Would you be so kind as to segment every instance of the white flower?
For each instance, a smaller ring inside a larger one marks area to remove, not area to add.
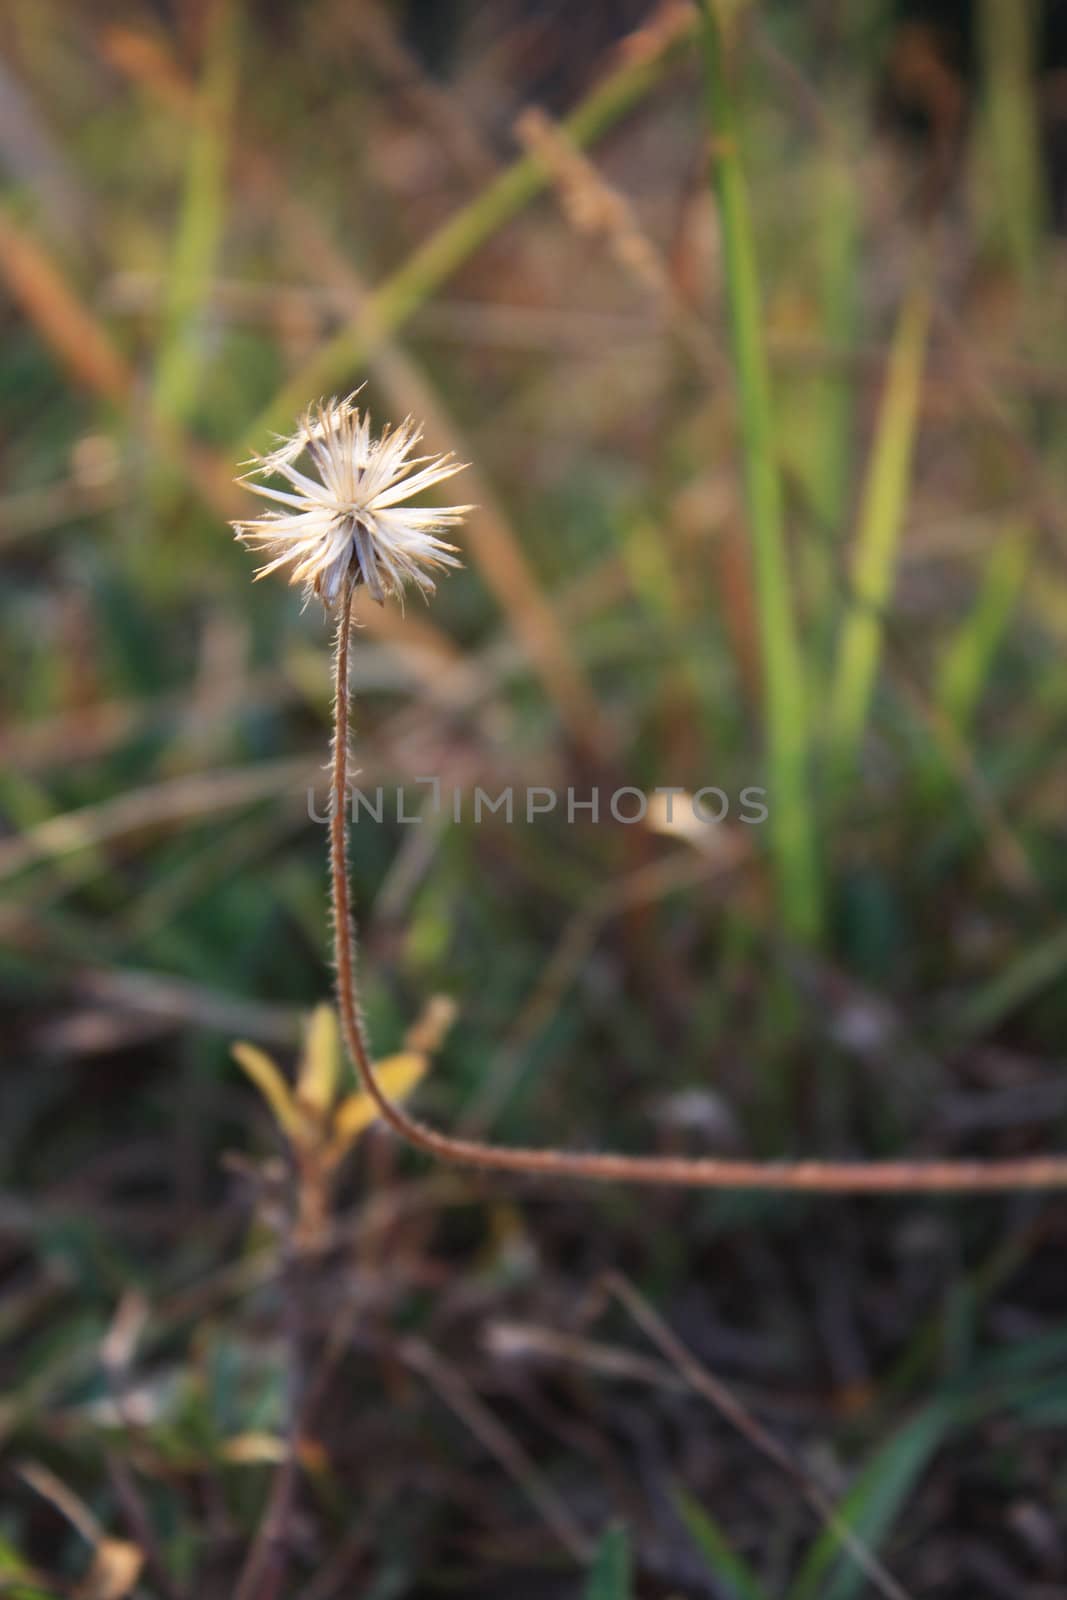
[[[272,558],[255,574],[258,578],[282,567],[290,567],[289,577],[332,608],[347,583],[364,583],[378,604],[390,593],[400,596],[409,580],[427,595],[436,587],[427,570],[459,566],[455,547],[439,538],[437,533],[460,523],[472,506],[418,508],[405,504],[412,496],[454,475],[466,465],[449,456],[410,456],[423,434],[411,418],[373,438],[369,415],[358,410],[354,395],[311,406],[300,420],[295,433],[265,457],[255,457],[251,471],[240,480],[251,490],[286,509],[269,511],[256,520],[233,523],[238,539]],[[299,470],[295,464],[304,453],[319,474],[316,479]],[[284,478],[286,489],[250,480],[256,478]]]

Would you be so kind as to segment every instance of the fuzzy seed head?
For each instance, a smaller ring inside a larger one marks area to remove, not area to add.
[[[369,415],[355,406],[357,391],[345,399],[316,403],[301,417],[293,434],[267,455],[254,457],[249,471],[238,481],[274,505],[258,519],[233,523],[237,538],[269,558],[256,574],[257,578],[287,567],[290,582],[304,585],[307,596],[316,595],[330,610],[348,585],[364,584],[379,605],[391,594],[401,597],[408,581],[428,596],[436,588],[429,571],[460,565],[455,548],[437,535],[461,522],[472,506],[416,507],[406,503],[415,495],[453,476],[465,466],[450,455],[412,457],[423,433],[410,417],[374,438]],[[317,476],[302,471],[296,464],[304,457]],[[285,488],[257,480],[283,479]]]

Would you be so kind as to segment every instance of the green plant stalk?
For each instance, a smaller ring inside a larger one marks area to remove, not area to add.
[[[868,718],[881,651],[884,610],[891,597],[900,532],[907,506],[930,313],[925,285],[911,292],[903,307],[895,331],[863,495],[851,575],[851,601],[842,625],[829,709],[829,769],[831,797],[836,798],[852,776]]]
[[[831,351],[848,354],[856,340],[860,319],[859,296],[859,208],[855,176],[832,156],[827,156],[821,173],[818,242],[822,338]],[[819,379],[819,423],[815,481],[816,509],[832,532],[838,531],[847,505],[852,456],[854,404],[847,377],[830,371]]]
[[[371,349],[401,327],[475,252],[549,185],[549,174],[537,157],[529,153],[516,160],[479,194],[433,233],[368,299],[361,319],[338,332],[287,382],[252,426],[255,433],[285,428],[306,404],[308,395],[327,394],[345,385],[365,366]],[[562,125],[565,136],[580,149],[595,141],[645,97],[664,75],[672,55],[670,47],[687,35],[688,29],[669,34],[662,49],[629,59],[592,92]]]
[[[227,132],[237,78],[236,0],[217,0],[208,40],[203,82],[199,94],[199,113],[194,122],[186,168],[184,197],[172,256],[154,389],[154,408],[165,422],[186,418],[196,397],[198,375],[205,355],[198,325],[211,287],[211,278],[223,227]]]
[[[937,670],[937,704],[962,738],[970,735],[978,705],[1022,592],[1033,543],[1033,531],[1028,523],[1013,522],[1001,531],[987,559],[975,605],[946,646]]]
[[[813,620],[814,658],[809,679],[816,694],[823,695],[831,667],[837,591],[837,564],[848,504],[853,462],[855,405],[850,374],[829,369],[817,378],[813,396],[814,426],[811,498],[818,524],[817,537],[807,543],[807,594]],[[822,340],[831,351],[846,353],[855,345],[859,323],[859,219],[855,178],[832,156],[826,158],[821,176],[818,218],[818,245]]]
[[[728,23],[725,6],[715,0],[700,0],[706,85],[706,107],[713,140],[712,160],[722,231],[729,316],[739,391],[744,481],[751,528],[763,668],[770,803],[770,828],[784,927],[801,940],[816,940],[821,924],[820,889],[809,784],[809,744],[803,670],[797,641],[784,537],[782,503],[768,372],[761,330],[761,305],[747,191],[740,159],[736,111],[726,63]]]
[[[1036,26],[1035,11],[1029,0],[984,0],[979,15],[987,107],[987,130],[994,177],[998,220],[1009,255],[1020,276],[1029,276],[1034,266],[1044,220],[1033,55]]]

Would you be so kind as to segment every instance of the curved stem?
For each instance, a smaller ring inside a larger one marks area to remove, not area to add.
[[[995,1191],[1067,1187],[1067,1156],[1047,1156],[1006,1160],[836,1162],[807,1160],[772,1163],[745,1160],[580,1152],[500,1146],[448,1135],[414,1118],[387,1094],[378,1079],[362,1017],[356,979],[356,948],[348,872],[347,782],[349,710],[349,642],[351,630],[352,587],[349,583],[340,602],[337,638],[330,827],[330,857],[337,995],[344,1038],[363,1085],[385,1122],[408,1143],[450,1163],[527,1175],[677,1187],[853,1193]]]

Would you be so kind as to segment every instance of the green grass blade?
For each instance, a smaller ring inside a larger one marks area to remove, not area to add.
[[[1033,268],[1043,226],[1042,182],[1037,110],[1041,100],[1036,81],[1034,51],[1037,26],[1036,7],[1027,0],[983,0],[980,10],[980,28],[986,95],[986,131],[995,199],[995,223],[1019,275],[1028,275]]]
[[[709,1572],[717,1581],[717,1592],[722,1591],[733,1600],[768,1600],[767,1592],[746,1563],[733,1549],[726,1535],[708,1512],[683,1489],[676,1493],[676,1503],[687,1529],[704,1558]]]
[[[984,688],[1018,602],[1028,568],[1032,542],[1031,528],[1014,524],[1003,530],[988,557],[975,606],[944,650],[937,672],[937,704],[960,736],[968,736]]]
[[[859,288],[861,279],[859,256],[860,217],[855,176],[834,159],[827,158],[821,177],[817,218],[822,340],[830,351],[842,354],[849,352],[856,342],[859,326]],[[847,375],[830,370],[818,378],[817,427],[813,489],[817,512],[832,534],[839,530],[847,508],[852,466],[854,403]]]
[[[830,762],[831,794],[836,795],[854,772],[869,713],[880,657],[884,611],[892,595],[899,537],[909,497],[913,449],[917,428],[930,309],[926,289],[919,287],[906,300],[896,327],[860,511],[857,537],[852,566],[850,603],[842,627],[830,699]]]
[[[918,1480],[945,1436],[953,1418],[949,1408],[933,1405],[903,1427],[880,1449],[837,1508],[838,1516],[873,1553],[877,1553]],[[788,1600],[855,1600],[869,1580],[866,1573],[841,1553],[839,1537],[833,1529],[827,1529],[814,1541],[788,1593]]]
[[[632,1600],[631,1560],[628,1536],[624,1527],[612,1527],[605,1532],[598,1547],[584,1592],[584,1600]]]
[[[198,112],[189,145],[182,207],[171,261],[155,381],[155,408],[160,416],[170,421],[186,418],[194,401],[204,356],[202,320],[225,218],[226,132],[233,101],[237,73],[236,0],[217,0],[208,38],[203,79],[198,96]]]
[[[1040,1425],[1052,1408],[1064,1403],[1063,1366],[1067,1337],[1059,1332],[1030,1340],[978,1363],[963,1380],[945,1387],[939,1398],[899,1429],[875,1455],[837,1507],[837,1515],[876,1554],[919,1479],[951,1430],[974,1424],[994,1412],[1011,1409]],[[867,1575],[843,1558],[832,1573],[841,1553],[837,1535],[828,1528],[814,1542],[788,1592],[787,1600],[853,1600],[862,1593]]]
[[[1012,1013],[1030,1001],[1044,990],[1061,981],[1067,971],[1067,930],[1061,929],[1017,955],[987,983],[967,998],[953,1015],[946,1031],[953,1044],[986,1036]]]
[[[853,487],[855,448],[855,375],[846,359],[859,345],[861,282],[859,194],[855,175],[831,152],[816,166],[811,193],[813,259],[810,269],[815,279],[814,332],[824,356],[812,369],[791,373],[776,388],[776,425],[785,481],[799,490],[805,516],[796,550],[799,583],[798,614],[805,619],[804,640],[808,682],[814,706],[825,698],[832,668],[840,589],[840,555]]]
[[[25,1576],[32,1579],[32,1570],[9,1541],[0,1534],[0,1593],[12,1600],[54,1600],[54,1594],[30,1581],[24,1583],[17,1581]]]
[[[824,694],[832,660],[833,634],[838,588],[837,567],[851,491],[855,440],[855,400],[850,373],[832,368],[818,375],[805,394],[811,409],[811,448],[808,489],[817,527],[815,537],[804,541],[805,595],[813,621],[813,656],[809,678],[815,693]],[[817,228],[821,338],[829,351],[845,353],[856,345],[859,327],[859,208],[855,178],[836,161],[828,159],[820,176]]]
[[[768,372],[762,334],[762,311],[747,189],[740,160],[738,118],[726,60],[733,8],[718,0],[700,0],[706,88],[705,103],[713,140],[713,167],[723,240],[728,308],[739,393],[744,478],[752,540],[763,665],[769,788],[771,793],[770,825],[784,925],[796,938],[815,939],[820,927],[820,889],[809,791],[807,713],[784,537],[782,500]]]

